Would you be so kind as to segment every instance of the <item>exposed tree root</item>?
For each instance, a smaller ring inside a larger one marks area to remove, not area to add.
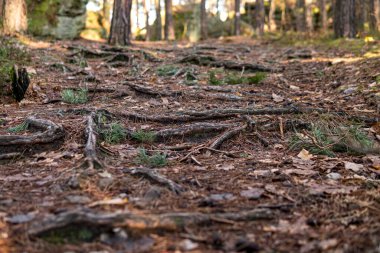
[[[8,160],[17,158],[22,156],[22,153],[16,152],[12,153],[0,154],[0,160]]]
[[[141,93],[147,94],[153,96],[161,96],[165,97],[168,96],[179,96],[183,95],[183,92],[181,91],[159,91],[147,86],[136,84],[128,82],[124,82],[124,84],[129,86],[131,89]]]
[[[224,130],[232,127],[236,127],[237,125],[236,123],[234,124],[210,123],[194,123],[196,124],[187,125],[182,127],[169,129],[162,130],[155,132],[156,137],[159,138],[169,138],[175,136],[184,136],[199,133],[205,133]]]
[[[209,147],[209,148],[214,149],[219,149],[222,144],[229,139],[230,139],[237,135],[246,129],[246,126],[241,126],[227,131],[224,133],[213,142]]]
[[[86,158],[85,165],[87,165],[90,170],[94,169],[95,168],[102,168],[103,164],[101,163],[97,157],[96,152],[96,136],[95,129],[94,131],[95,125],[94,121],[95,113],[93,112],[88,116],[87,117],[87,124],[86,129],[85,131],[87,140],[85,148],[85,154]]]
[[[222,67],[226,69],[237,70],[254,71],[269,72],[273,71],[273,69],[269,67],[258,64],[242,63],[235,62],[231,61],[228,61],[218,60],[212,56],[201,55],[197,55],[194,54],[186,56],[178,61],[180,63],[189,63],[197,65],[205,66],[218,67]]]
[[[31,224],[28,230],[29,236],[37,236],[45,234],[52,231],[61,229],[71,225],[98,227],[123,227],[130,231],[142,233],[156,231],[179,231],[191,226],[202,225],[218,222],[229,223],[260,220],[270,220],[275,218],[274,212],[268,209],[257,208],[251,210],[227,213],[176,213],[154,214],[137,214],[129,212],[96,213],[88,209],[82,209],[71,211],[49,216],[41,221],[36,221]]]
[[[33,116],[29,116],[25,122],[29,128],[33,127],[39,129],[44,130],[43,132],[39,132],[28,136],[20,135],[0,135],[0,146],[20,145],[37,144],[50,143],[63,137],[64,137],[64,131],[62,126],[53,122],[49,120],[43,119],[38,119]]]
[[[184,188],[180,185],[169,179],[160,174],[155,170],[154,169],[142,168],[137,168],[129,169],[127,168],[123,170],[124,172],[129,173],[133,175],[141,176],[145,177],[154,182],[164,186],[168,188],[177,194],[179,194],[184,191]]]

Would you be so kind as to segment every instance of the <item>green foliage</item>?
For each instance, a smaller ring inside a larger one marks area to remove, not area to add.
[[[155,141],[156,137],[155,133],[153,132],[148,132],[143,130],[139,130],[133,133],[132,134],[132,138],[140,142],[145,143],[153,143]]]
[[[9,128],[8,131],[8,132],[15,133],[26,131],[28,129],[29,125],[27,122],[24,122],[14,127]]]
[[[380,75],[376,77],[376,83],[379,84],[380,84]]]
[[[215,71],[210,71],[209,74],[209,84],[212,85],[227,85],[248,84],[258,84],[264,80],[267,76],[267,74],[263,72],[259,72],[249,76],[245,76],[234,74],[235,73],[228,74],[223,78],[218,78]]]
[[[67,103],[74,104],[83,104],[87,102],[88,100],[88,90],[84,88],[79,89],[81,90],[75,91],[71,89],[66,89],[61,92],[61,96],[63,101]]]
[[[141,148],[135,161],[137,165],[143,165],[153,167],[163,167],[167,165],[167,163],[168,163],[166,154],[156,153],[152,155],[151,156],[147,154],[146,150],[143,148]]]
[[[91,242],[99,233],[100,232],[95,229],[93,229],[86,227],[68,226],[70,227],[66,227],[53,230],[46,233],[42,235],[42,239],[43,239],[48,242],[54,244],[64,244],[68,243],[77,244],[83,242]]]
[[[108,127],[110,128],[100,131],[105,141],[110,144],[116,144],[121,142],[126,139],[127,135],[127,132],[125,128],[119,123],[113,123]]]
[[[179,71],[179,67],[178,67],[174,65],[161,65],[163,66],[159,66],[156,71],[157,75],[160,76],[164,77],[165,76],[173,76]]]
[[[348,122],[340,122],[337,120],[322,119],[321,121],[314,123],[310,131],[306,131],[305,134],[297,133],[290,138],[290,150],[296,150],[305,149],[313,154],[326,155],[334,158],[336,152],[347,152],[353,154],[364,154],[373,148],[374,143],[362,129],[362,126],[353,124]]]

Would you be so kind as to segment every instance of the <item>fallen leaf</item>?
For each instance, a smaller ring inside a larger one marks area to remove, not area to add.
[[[313,159],[313,155],[309,153],[310,152],[304,149],[303,148],[297,156],[298,157],[302,159],[303,160],[307,161],[311,159],[312,157]]]
[[[356,172],[358,172],[364,168],[364,166],[363,165],[350,162],[344,162],[345,166],[345,169],[350,170]]]
[[[272,98],[274,102],[283,102],[285,100],[284,97],[281,96],[274,93],[272,93]]]

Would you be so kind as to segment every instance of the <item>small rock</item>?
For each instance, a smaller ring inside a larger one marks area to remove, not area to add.
[[[101,178],[98,183],[98,187],[103,190],[107,188],[114,182],[113,178]]]
[[[260,198],[262,198],[261,197],[265,191],[263,189],[257,188],[251,188],[253,189],[245,190],[241,191],[240,194],[243,197],[245,197],[251,200],[256,200]]]
[[[74,195],[70,195],[65,198],[71,203],[76,204],[86,204],[90,202],[92,200],[86,196]]]
[[[234,199],[234,195],[230,193],[224,193],[220,194],[211,194],[209,198],[210,199],[214,201],[223,201],[230,200]]]
[[[342,178],[341,174],[333,172],[331,174],[330,172],[327,176],[327,178],[334,180],[338,180]]]
[[[198,243],[196,243],[188,239],[184,239],[186,240],[182,240],[179,245],[181,249],[181,250],[186,251],[190,251],[195,249],[199,247]]]
[[[363,165],[350,162],[344,162],[345,166],[345,169],[350,170],[356,172],[358,172],[364,168],[364,166]]]

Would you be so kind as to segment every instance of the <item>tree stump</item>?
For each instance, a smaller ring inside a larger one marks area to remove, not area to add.
[[[12,91],[13,95],[18,102],[20,102],[24,97],[27,90],[29,86],[30,82],[29,76],[26,69],[24,68],[19,69],[15,64],[14,66],[11,73],[12,81]]]

